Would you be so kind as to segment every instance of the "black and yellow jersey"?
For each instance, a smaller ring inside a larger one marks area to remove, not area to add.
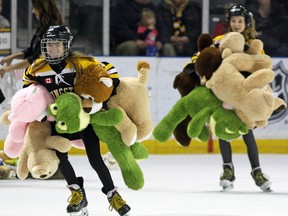
[[[97,65],[100,64],[107,72],[107,76],[109,75],[113,81],[114,90],[118,86],[119,80],[118,73],[116,69],[112,64],[106,62],[100,63],[97,59],[93,58],[93,60],[84,58],[80,58],[76,60],[77,67],[73,64],[69,62],[58,72],[54,70],[52,66],[51,66],[45,61],[43,57],[38,58],[31,66],[27,68],[23,75],[24,88],[25,87],[35,82],[36,82],[44,86],[51,93],[54,98],[56,98],[61,94],[65,92],[74,92],[74,86],[75,80],[77,73],[77,69],[79,73],[84,70],[93,64]],[[42,63],[41,67],[38,66]]]
[[[50,65],[46,62],[40,67],[36,69],[36,65],[46,60],[41,57],[34,62],[31,66],[27,68],[23,75],[24,87],[36,82],[44,86],[51,93],[54,98],[57,98],[61,94],[65,92],[72,92],[74,88],[74,84],[76,75],[76,71],[75,66],[68,62],[63,69],[58,73],[52,69]],[[80,59],[76,61],[78,70],[83,70],[92,64],[97,64],[101,63],[96,60],[92,61],[87,59],[78,58]]]

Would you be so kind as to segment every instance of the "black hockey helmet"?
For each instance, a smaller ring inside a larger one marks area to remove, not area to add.
[[[47,31],[43,34],[41,41],[41,52],[44,57],[49,64],[57,64],[63,61],[70,53],[70,49],[73,37],[72,33],[71,32],[67,26],[63,25],[58,25],[56,26],[50,26]],[[48,54],[47,49],[47,44],[51,43],[53,41],[58,41],[62,42],[64,48],[64,52],[62,56],[58,57],[52,57]]]
[[[246,25],[249,26],[251,25],[253,17],[253,14],[246,9],[243,5],[239,4],[235,5],[233,5],[228,11],[227,20],[228,18],[228,23],[229,23],[232,16],[244,16]]]

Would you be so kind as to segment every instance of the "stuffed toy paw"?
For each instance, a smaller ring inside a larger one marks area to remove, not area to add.
[[[108,109],[116,108],[122,112],[123,120],[119,124],[115,125],[116,129],[120,132],[123,142],[128,146],[135,143],[135,141],[142,141],[149,138],[151,135],[153,128],[152,118],[150,112],[150,104],[149,91],[146,85],[147,84],[148,74],[150,70],[150,66],[147,62],[141,61],[137,64],[138,77],[130,77],[120,78],[120,82],[115,90],[116,94],[112,95],[107,102]],[[85,74],[80,75],[75,84],[75,93],[85,98],[93,98],[94,103],[101,104],[105,101],[99,97],[98,92],[101,92],[95,84],[99,80],[98,75],[99,72],[105,70],[103,67],[99,66],[89,73],[89,79],[82,78]],[[96,105],[101,108],[102,105]]]
[[[200,86],[193,89],[190,93],[179,100],[176,103],[166,116],[163,118],[155,128],[153,132],[154,137],[161,142],[166,142],[171,136],[173,131],[178,124],[189,115],[192,119],[189,123],[187,130],[189,137],[195,138],[203,142],[209,140],[209,131],[206,124],[210,123],[213,127],[212,131],[214,135],[221,139],[227,140],[236,139],[242,134],[248,133],[248,129],[246,125],[242,122],[238,118],[233,110],[225,110],[223,107],[223,103],[215,96],[211,90],[205,87]]]
[[[73,133],[78,132],[86,128],[88,124],[92,125],[95,132],[101,141],[107,144],[109,150],[119,165],[125,184],[130,188],[136,190],[141,189],[144,185],[144,178],[143,173],[136,160],[135,156],[139,159],[144,159],[148,157],[148,152],[144,145],[135,143],[133,146],[127,146],[122,140],[121,133],[113,126],[119,124],[122,120],[122,112],[116,108],[105,111],[97,112],[90,115],[83,110],[81,100],[79,96],[73,93],[64,93],[57,98],[54,103],[50,105],[48,110],[49,114],[53,116],[56,121],[56,130],[60,133]]]

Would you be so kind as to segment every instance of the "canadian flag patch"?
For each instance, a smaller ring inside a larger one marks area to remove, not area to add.
[[[46,78],[45,81],[45,83],[52,83],[52,78]]]

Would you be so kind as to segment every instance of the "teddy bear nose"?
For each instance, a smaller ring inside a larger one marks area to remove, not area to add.
[[[86,113],[90,113],[92,109],[92,107],[83,107],[84,112]]]
[[[44,179],[48,176],[46,174],[44,175],[40,175],[40,179]]]

